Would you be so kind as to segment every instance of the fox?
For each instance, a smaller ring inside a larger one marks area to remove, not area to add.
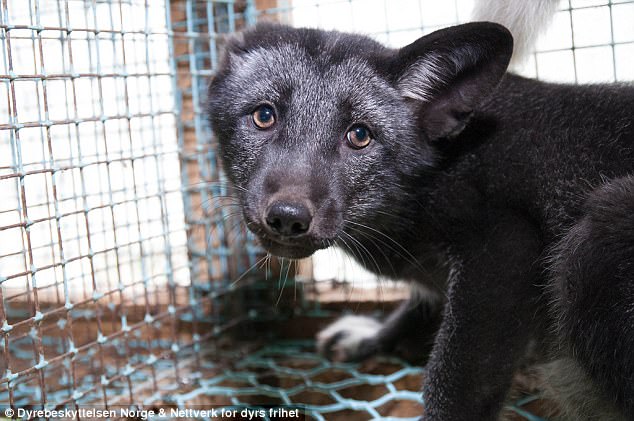
[[[245,224],[269,254],[292,259],[306,258],[318,250],[336,245],[371,271],[383,277],[409,281],[413,295],[382,321],[364,316],[345,316],[317,334],[317,347],[326,357],[340,361],[362,360],[378,353],[389,353],[406,342],[413,353],[430,349],[422,393],[425,399],[423,421],[497,420],[509,391],[515,371],[529,363],[539,372],[543,387],[561,405],[557,420],[634,420],[634,86],[622,83],[581,85],[550,83],[519,76],[508,70],[515,48],[525,49],[532,41],[499,23],[483,20],[440,29],[401,48],[389,48],[363,35],[262,23],[231,37],[208,90],[208,116],[219,147],[219,157],[239,203]],[[546,21],[549,15],[536,6],[555,2],[535,1],[534,12]]]

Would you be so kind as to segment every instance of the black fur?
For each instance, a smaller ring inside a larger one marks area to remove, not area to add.
[[[553,271],[555,277],[553,314],[557,322],[558,333],[590,375],[617,404],[625,408],[631,419],[634,413],[634,322],[634,176],[613,179],[592,193],[584,207],[584,216],[567,234],[558,246]]]
[[[272,254],[300,258],[335,242],[369,269],[381,274],[424,284],[442,298],[443,306],[420,304],[420,308],[401,309],[384,326],[369,350],[392,349],[401,334],[437,318],[429,309],[442,308],[442,318],[429,361],[425,391],[427,420],[495,420],[515,372],[532,341],[553,346],[549,357],[570,356],[577,359],[603,393],[630,419],[634,416],[634,183],[634,88],[622,85],[576,86],[549,84],[504,73],[512,51],[512,38],[502,26],[478,22],[437,31],[400,50],[390,50],[362,36],[268,25],[248,31],[229,44],[225,60],[209,89],[210,118],[220,143],[223,163],[243,205],[246,223]],[[313,209],[309,233],[292,239],[278,236],[266,226],[265,213],[273,200],[299,201]],[[365,148],[355,151],[344,142],[347,130],[357,122],[370,128],[374,140]],[[251,120],[251,113],[263,102],[275,108],[277,121],[271,129],[257,130]],[[449,273],[439,282],[437,273]]]

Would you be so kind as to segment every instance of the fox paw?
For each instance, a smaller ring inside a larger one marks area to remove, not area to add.
[[[358,361],[366,358],[379,352],[379,346],[377,335],[382,326],[380,322],[370,317],[349,315],[339,319],[317,334],[317,348],[318,352],[333,361],[341,362],[346,361]]]

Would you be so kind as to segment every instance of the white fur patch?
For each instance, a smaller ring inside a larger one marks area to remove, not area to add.
[[[535,47],[535,42],[539,35],[547,29],[556,11],[560,1],[556,0],[488,0],[476,2],[472,17],[473,21],[489,21],[501,24],[508,28],[514,37],[514,52],[512,61],[513,65],[519,65]]]
[[[404,97],[426,102],[430,101],[437,89],[446,83],[444,75],[445,70],[442,61],[439,56],[429,54],[418,60],[408,68],[398,82],[398,88],[400,93]]]
[[[331,345],[332,359],[336,361],[344,361],[349,359],[353,356],[358,353],[360,344],[365,339],[373,338],[378,332],[382,326],[380,322],[370,317],[349,315],[339,319],[317,334],[317,348],[320,353],[324,354],[326,351],[325,346],[330,344],[331,340],[335,335],[342,334],[340,338],[335,343]]]

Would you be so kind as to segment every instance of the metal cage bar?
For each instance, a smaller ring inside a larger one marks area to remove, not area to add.
[[[217,165],[204,107],[205,84],[218,62],[219,35],[251,23],[250,8],[232,1],[195,1],[103,0],[2,0],[0,7],[0,157],[0,188],[4,202],[0,206],[0,342],[0,405],[53,407],[98,404],[108,407],[148,404],[162,399],[172,386],[199,377],[201,344],[249,317],[225,310],[240,303],[233,280],[256,261],[258,251],[225,206],[215,203],[230,194]]]

